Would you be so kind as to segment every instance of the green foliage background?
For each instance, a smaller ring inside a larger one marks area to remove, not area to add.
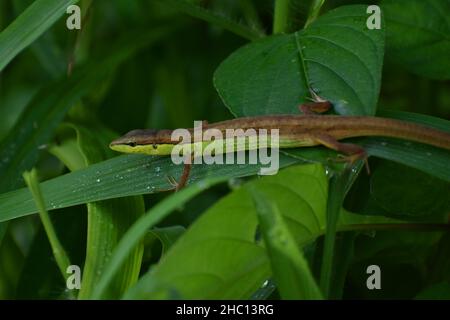
[[[311,97],[310,89],[333,103],[335,113],[346,115],[378,115],[417,122],[450,132],[450,59],[450,0],[385,0],[381,1],[325,0],[135,0],[3,0],[0,4],[0,299],[91,299],[114,298],[143,299],[322,299],[450,298],[450,248],[448,219],[450,211],[450,151],[392,139],[370,138],[354,139],[370,154],[371,175],[366,175],[360,164],[348,169],[329,160],[337,155],[321,147],[283,152],[280,156],[281,171],[275,176],[257,177],[258,165],[195,165],[187,188],[173,195],[166,176],[178,177],[183,169],[164,157],[118,155],[107,148],[112,139],[132,129],[191,127],[194,120],[218,121],[243,116],[280,113],[297,114],[297,105]],[[44,206],[48,210],[57,235],[72,264],[82,267],[82,290],[66,290],[65,275],[61,275],[39,217],[36,202],[23,180],[22,172],[37,167]],[[66,7],[76,3],[82,8],[82,31],[66,29]],[[367,4],[379,3],[383,17],[381,30],[366,29]],[[373,263],[382,269],[382,290],[368,290],[366,268]]]

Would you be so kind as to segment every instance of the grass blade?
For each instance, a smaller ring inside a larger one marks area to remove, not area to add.
[[[4,30],[0,34],[0,71],[18,54],[35,40],[48,29],[65,13],[68,6],[76,3],[80,0],[36,0],[17,18]]]
[[[63,278],[66,279],[68,274],[66,273],[67,269],[71,264],[68,257],[66,252],[62,246],[57,236],[54,228],[50,218],[46,210],[43,198],[37,177],[36,171],[37,170],[33,169],[29,172],[25,172],[23,175],[26,182],[32,194],[37,206],[39,211],[39,215],[49,240],[54,256]]]
[[[188,201],[196,195],[210,187],[226,180],[222,177],[216,177],[203,180],[188,187],[163,200],[150,210],[133,225],[125,234],[117,246],[110,261],[105,270],[99,282],[95,288],[92,297],[94,299],[100,299],[114,276],[122,265],[129,254],[146,234],[149,229],[168,215],[175,209]]]
[[[322,296],[309,268],[308,264],[296,243],[294,238],[289,231],[281,213],[276,204],[270,201],[268,196],[254,188],[251,190],[253,201],[255,206],[264,240],[271,263],[273,275],[277,284],[282,299],[321,299]]]
[[[179,177],[183,167],[174,165],[169,157],[154,157],[142,155],[124,155],[92,165],[85,169],[73,172],[41,183],[42,192],[46,195],[46,206],[47,210],[66,207],[96,201],[127,196],[159,192],[173,188],[167,180],[167,176]],[[0,222],[35,213],[37,210],[28,189],[24,188],[0,195]],[[228,178],[255,175],[259,169],[259,165],[203,165],[194,167],[190,176],[190,183],[210,176],[215,177],[219,176]],[[300,161],[289,157],[280,155],[280,167],[284,167]]]

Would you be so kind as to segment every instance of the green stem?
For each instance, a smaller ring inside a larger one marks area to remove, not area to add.
[[[67,255],[57,236],[54,228],[45,206],[45,202],[43,198],[37,177],[36,170],[33,168],[31,171],[23,173],[23,177],[33,197],[39,212],[39,215],[47,235],[57,264],[64,279],[67,280],[68,275],[66,271],[71,264]]]
[[[288,18],[289,14],[289,0],[275,0],[274,16],[273,29],[273,34],[283,33],[287,31]]]
[[[324,243],[323,257],[321,266],[320,281],[320,288],[325,298],[330,297],[330,289],[332,278],[335,240],[340,211],[347,191],[349,186],[353,180],[351,167],[347,167],[340,171],[335,173],[330,179],[327,205],[326,228]]]
[[[320,10],[323,5],[325,1],[326,0],[314,0],[311,6],[306,23],[305,24],[305,28],[311,23],[316,20],[320,12]]]

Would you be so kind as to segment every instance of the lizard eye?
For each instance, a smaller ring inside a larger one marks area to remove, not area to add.
[[[155,149],[155,150],[159,147],[155,144],[152,145],[153,149]]]
[[[131,147],[135,147],[136,146],[136,142],[130,142],[127,144]]]

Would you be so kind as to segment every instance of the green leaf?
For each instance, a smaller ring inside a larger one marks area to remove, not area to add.
[[[327,192],[327,179],[323,167],[319,165],[300,165],[283,169],[276,175],[254,180],[234,191],[219,201],[196,220],[154,267],[138,281],[137,285],[126,294],[125,298],[134,299],[148,299],[166,297],[169,292],[185,299],[248,299],[259,288],[265,286],[265,282],[271,275],[270,266],[266,251],[261,244],[257,227],[258,221],[249,188],[254,187],[267,195],[268,200],[276,204],[297,244],[302,247],[324,233]],[[356,215],[343,211],[337,228],[350,229],[355,225],[370,227],[370,223],[393,221],[378,217],[369,217]]]
[[[450,61],[449,57],[450,47],[450,2],[447,0],[386,0],[382,2],[382,9],[384,13],[386,22],[386,37],[387,57],[391,58],[411,72],[423,76],[433,79],[450,79]]]
[[[177,178],[181,175],[183,167],[174,165],[169,157],[164,157],[140,155],[123,155],[90,166],[85,169],[79,170],[41,183],[42,192],[46,195],[47,210],[66,207],[96,201],[133,195],[153,193],[174,189],[166,177],[171,176]],[[28,189],[24,188],[0,195],[0,222],[35,213],[37,211]],[[260,165],[222,165],[204,165],[194,166],[190,176],[190,183],[209,177],[223,177],[228,178],[254,175],[259,171]],[[284,167],[300,161],[280,154],[280,167]]]
[[[366,6],[344,6],[331,11],[320,17],[307,28],[292,34],[272,36],[248,45],[236,51],[221,64],[214,75],[214,83],[223,101],[235,116],[249,116],[265,114],[285,114],[298,113],[297,106],[308,98],[312,89],[323,98],[331,101],[339,114],[374,114],[380,88],[384,43],[384,30],[368,30],[366,23],[367,18]]]
[[[275,203],[269,202],[270,196],[253,189],[251,192],[258,217],[260,227],[267,250],[271,265],[271,269],[278,287],[280,295],[283,299],[321,299],[322,295],[313,277],[306,260],[303,255],[299,250],[294,238],[290,233],[284,219]]]
[[[29,45],[54,24],[66,11],[67,7],[78,2],[80,0],[36,0],[15,20],[4,30],[0,34],[0,71],[20,52]]]

